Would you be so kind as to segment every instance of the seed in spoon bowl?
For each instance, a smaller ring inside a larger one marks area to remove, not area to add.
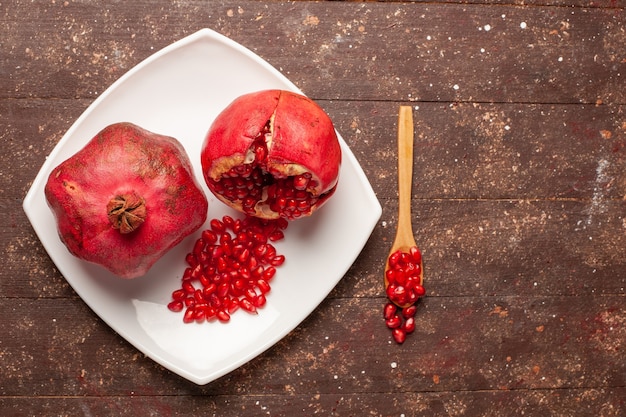
[[[422,283],[422,268],[421,253],[416,246],[412,246],[407,253],[399,249],[390,255],[388,261],[389,267],[386,271],[385,276],[387,283],[386,293],[389,299],[398,306],[404,306],[413,304],[426,293]]]

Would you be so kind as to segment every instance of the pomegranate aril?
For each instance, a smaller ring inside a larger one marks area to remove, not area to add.
[[[276,268],[272,266],[271,266],[267,268],[266,268],[262,275],[263,279],[268,282],[273,278],[276,272]]]
[[[190,323],[194,321],[195,311],[193,307],[188,307],[185,311],[183,318],[183,321],[186,323]]]
[[[390,318],[385,321],[387,327],[391,329],[395,329],[401,327],[402,323],[402,319],[399,315],[395,314]]]
[[[207,245],[211,245],[216,243],[217,241],[217,236],[215,232],[207,229],[202,232],[201,237],[206,243]]]
[[[284,238],[284,233],[280,230],[276,230],[269,235],[268,238],[270,241],[275,242],[280,240]]]
[[[403,329],[399,328],[396,328],[392,330],[392,336],[396,343],[401,344],[405,342],[406,338],[406,333]]]
[[[256,306],[248,299],[245,298],[240,300],[240,307],[246,311],[250,313],[256,313]]]
[[[263,163],[267,158],[267,148],[264,141],[263,135],[261,135],[262,140],[257,140],[255,144],[253,149],[254,155],[254,161],[257,163]]]
[[[196,257],[193,253],[190,253],[186,255],[185,262],[192,268],[189,268],[190,270],[198,264],[198,261]]]
[[[226,311],[221,309],[217,311],[216,316],[219,321],[224,323],[230,321],[230,314]]]
[[[415,329],[415,319],[414,317],[410,317],[406,319],[402,326],[402,329],[408,334],[412,333]]]
[[[267,249],[263,258],[265,261],[269,262],[275,258],[276,256],[276,251],[275,247],[271,244],[267,243],[269,244],[266,244]]]
[[[285,256],[283,255],[277,255],[270,261],[271,265],[275,266],[279,266],[283,264],[285,260]]]
[[[256,284],[262,294],[268,293],[269,292],[271,288],[268,282],[263,279],[258,279],[260,280],[257,280]]]
[[[191,282],[189,281],[184,281],[182,285],[182,288],[186,294],[192,294],[195,292],[195,288]]]
[[[235,221],[231,216],[227,215],[226,215],[222,217],[222,222],[225,228],[230,228],[231,230],[233,226]],[[237,166],[236,168],[238,168]]]
[[[254,249],[254,255],[258,258],[259,258],[263,259],[268,250],[269,245],[264,243],[264,244],[257,245]]]
[[[303,173],[305,174],[298,175],[294,177],[293,178],[293,187],[297,190],[305,190],[309,182],[311,177],[311,173]]]
[[[179,289],[172,292],[172,299],[175,301],[180,301],[184,299],[187,295],[185,291],[181,289]]]
[[[389,256],[388,262],[390,267],[393,268],[395,268],[398,264],[399,259],[401,255],[401,251],[397,251],[395,252]]]
[[[387,320],[393,317],[396,313],[397,308],[395,304],[391,303],[387,303],[384,308],[384,318]]]
[[[419,285],[417,285],[414,289],[415,292],[418,297],[424,296],[425,294],[425,290],[423,286]]]
[[[242,263],[243,263],[247,262],[250,256],[250,252],[249,249],[245,248],[244,248],[238,253],[237,258],[237,260]]]
[[[250,300],[251,300],[257,297],[256,290],[255,292],[254,288],[248,287],[244,292],[244,296]]]
[[[205,315],[205,311],[204,308],[197,308],[197,306],[194,310],[193,320],[199,323],[205,320],[206,319]]]
[[[194,247],[192,251],[193,254],[197,254],[202,252],[204,250],[205,246],[205,241],[201,238],[195,242],[195,243]]]
[[[234,298],[228,307],[227,312],[231,315],[240,308],[240,304],[239,299],[235,298]]]
[[[259,294],[255,299],[253,303],[258,309],[266,304],[266,298],[263,294]]]
[[[264,277],[265,268],[261,265],[258,265],[258,266],[252,269],[251,272],[251,276],[259,278],[260,277]]]
[[[402,309],[402,314],[405,319],[415,317],[416,312],[417,308],[415,305],[411,305]]]
[[[226,296],[228,294],[230,285],[229,284],[228,282],[222,282],[217,288],[217,296],[222,298]]]
[[[218,233],[222,233],[225,231],[224,224],[218,219],[212,219],[210,222],[210,226],[213,232]]]
[[[217,291],[217,286],[216,284],[211,282],[206,286],[203,287],[203,295],[205,299],[208,299],[209,296]]]
[[[178,312],[182,311],[184,307],[184,303],[183,302],[179,300],[175,300],[175,301],[170,302],[167,306],[169,310],[174,312]]]
[[[422,261],[422,258],[420,250],[416,247],[418,246],[414,246],[409,249],[409,253],[411,256],[413,262],[419,265]]]

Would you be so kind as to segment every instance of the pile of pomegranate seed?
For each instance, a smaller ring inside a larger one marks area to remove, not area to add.
[[[416,301],[426,293],[422,285],[421,266],[422,259],[420,250],[414,245],[408,252],[396,251],[390,255],[388,260],[389,268],[386,273],[387,285],[386,295],[390,301],[384,306],[384,317],[387,327],[391,329],[393,338],[400,345],[406,340],[406,336],[415,330]],[[398,307],[398,305],[405,306],[404,308]]]
[[[384,316],[387,327],[391,329],[393,338],[398,344],[402,344],[406,340],[406,336],[415,330],[415,316],[417,308],[415,304],[407,307],[401,308],[389,301],[384,308]]]
[[[167,307],[174,312],[184,311],[183,319],[185,323],[202,322],[216,319],[221,322],[228,322],[232,314],[239,308],[253,314],[266,303],[266,294],[271,290],[270,283],[276,272],[276,268],[284,263],[286,257],[277,253],[273,243],[284,238],[284,231],[288,224],[287,219],[264,220],[248,216],[243,219],[234,219],[227,215],[220,219],[211,219],[210,229],[204,230],[186,259],[188,266],[183,273],[181,288],[172,292],[172,300]]]
[[[386,273],[386,277],[388,284],[386,294],[391,301],[399,305],[414,304],[419,298],[426,293],[422,285],[421,272],[421,252],[415,245],[409,249],[409,252],[396,251],[390,255],[388,260],[389,268]]]

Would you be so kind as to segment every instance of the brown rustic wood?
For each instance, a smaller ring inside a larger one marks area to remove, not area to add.
[[[626,108],[625,3],[613,0],[586,0],[386,2],[266,2],[136,1],[102,5],[97,2],[11,0],[0,4],[0,209],[0,248],[4,253],[0,285],[0,414],[4,416],[135,415],[406,416],[620,416],[626,414]],[[71,289],[45,252],[21,209],[22,200],[46,157],[80,114],[116,79],[157,50],[203,27],[210,27],[248,47],[274,65],[325,108],[361,164],[383,207],[382,217],[358,259],[327,298],[297,329],[263,354],[213,383],[198,387],[149,360],[102,322]],[[412,210],[414,232],[425,257],[427,296],[418,304],[418,328],[401,347],[393,343],[382,319],[382,268],[397,225],[396,126],[398,105],[413,104],[416,131]]]

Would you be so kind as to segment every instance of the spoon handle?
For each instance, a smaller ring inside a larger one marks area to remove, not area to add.
[[[398,234],[395,240],[401,240],[405,243],[414,241],[411,218],[411,201],[412,179],[413,155],[414,129],[412,110],[412,106],[400,106],[398,121],[398,182],[399,200],[398,223]]]

